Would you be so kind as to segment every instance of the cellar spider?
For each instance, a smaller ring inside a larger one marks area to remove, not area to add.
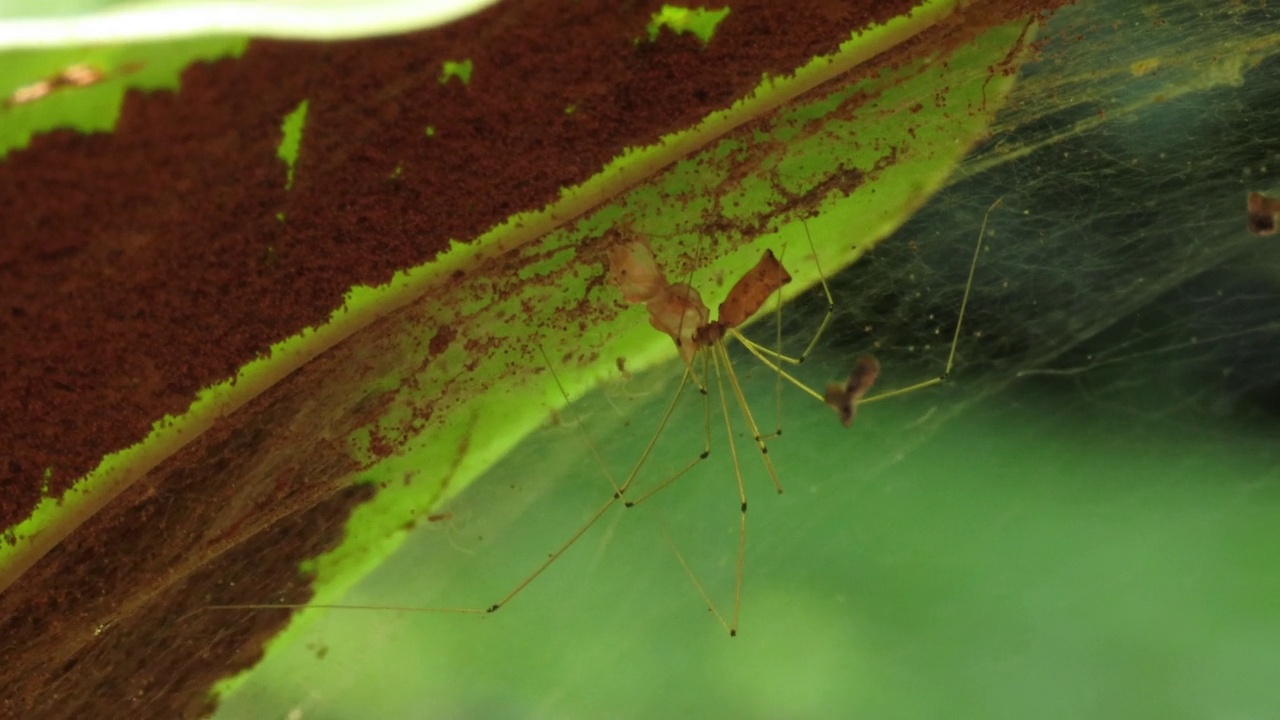
[[[436,607],[310,604],[246,604],[205,606],[216,610],[291,609],[349,609],[484,615],[498,611],[519,595],[583,537],[618,502],[632,509],[668,488],[711,453],[709,383],[714,377],[738,490],[739,523],[732,612],[726,619],[677,549],[675,555],[711,611],[731,637],[737,634],[741,603],[748,503],[736,451],[726,389],[733,394],[776,491],[782,493],[782,484],[768,452],[768,442],[780,433],[761,434],[733,367],[726,343],[735,340],[779,377],[835,411],[844,427],[850,427],[860,405],[905,395],[943,383],[950,377],[990,213],[1003,201],[998,199],[986,210],[975,245],[944,368],[937,376],[897,389],[867,396],[881,369],[878,361],[870,355],[859,358],[845,381],[829,384],[823,393],[813,389],[785,369],[803,363],[817,345],[832,320],[835,302],[819,267],[819,279],[828,304],[824,319],[800,355],[793,357],[749,339],[739,329],[757,313],[770,298],[792,279],[772,250],[766,250],[760,260],[733,285],[713,318],[697,290],[689,282],[669,283],[646,240],[636,238],[609,249],[608,283],[620,292],[625,302],[645,305],[651,326],[672,339],[684,364],[683,376],[655,431],[626,478],[618,484],[592,445],[592,450],[614,489],[610,496],[587,520],[528,574],[497,601],[485,607]],[[627,494],[654,449],[691,379],[703,395],[707,437],[703,451],[670,476],[633,500]],[[564,394],[563,387],[552,369],[551,376]]]

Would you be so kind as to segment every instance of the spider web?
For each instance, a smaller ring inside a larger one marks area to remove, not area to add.
[[[869,717],[1262,717],[1280,701],[1280,577],[1275,572],[1280,453],[1280,244],[1244,232],[1245,194],[1280,188],[1280,62],[1276,57],[1278,10],[1244,3],[1147,7],[1085,3],[1061,12],[1047,27],[1042,60],[1028,68],[988,142],[971,156],[953,184],[862,262],[831,280],[837,311],[824,342],[798,374],[816,386],[844,375],[857,356],[871,351],[885,366],[875,393],[926,379],[943,368],[981,218],[995,198],[951,383],[863,408],[848,432],[821,405],[784,387],[776,414],[775,376],[735,347],[735,364],[762,430],[782,419],[783,434],[769,445],[786,493],[776,496],[734,409],[737,449],[750,504],[740,637],[728,641],[674,558],[674,542],[723,613],[730,611],[736,556],[738,497],[717,400],[712,400],[712,456],[648,504],[614,512],[501,613],[483,619],[399,613],[330,613],[310,630],[309,656],[280,659],[223,706],[223,717],[261,716],[267,706],[308,718],[697,716],[796,717],[859,713]],[[523,445],[348,600],[352,603],[485,606],[506,592],[608,497],[609,483],[584,438],[590,437],[617,481],[633,467],[680,379],[681,367],[673,364],[607,384]],[[687,391],[637,482],[644,488],[669,476],[702,449],[704,417],[698,393]],[[783,310],[784,349],[797,353],[822,320],[826,299],[813,291]],[[747,333],[770,346],[774,327],[767,316]],[[783,262],[803,262],[804,249],[791,248]]]

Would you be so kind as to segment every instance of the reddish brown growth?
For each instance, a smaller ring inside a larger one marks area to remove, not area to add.
[[[1247,210],[1248,214],[1246,225],[1250,233],[1259,236],[1268,236],[1276,233],[1277,222],[1280,218],[1280,198],[1273,198],[1258,192],[1250,192],[1247,199]]]
[[[849,427],[856,415],[856,407],[858,402],[871,388],[878,376],[881,367],[877,359],[871,356],[861,357],[845,384],[835,383],[829,384],[826,390],[825,401],[840,417],[843,425]]]

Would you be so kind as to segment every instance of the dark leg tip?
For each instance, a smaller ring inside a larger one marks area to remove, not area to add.
[[[494,604],[486,609],[486,613],[491,613],[495,612],[501,608],[501,604]]]
[[[624,502],[624,507],[627,508],[631,508],[635,506],[635,502],[633,501],[628,501]]]
[[[731,629],[729,633],[730,637],[736,637],[737,633],[737,629]]]

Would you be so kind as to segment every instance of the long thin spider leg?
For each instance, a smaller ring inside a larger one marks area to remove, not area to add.
[[[480,615],[494,612],[504,606],[526,588],[594,526],[599,520],[618,500],[620,496],[614,495],[593,514],[590,519],[554,551],[531,573],[522,580],[498,601],[487,607],[480,608],[425,607],[373,605],[255,604],[213,605],[207,606],[202,609],[215,610],[294,609],[365,610],[393,611],[423,613],[439,613]]]
[[[806,222],[802,222],[818,276],[827,302],[827,308],[823,320],[818,329],[811,338],[805,349],[799,358],[795,359],[796,364],[802,363],[810,354],[817,345],[827,329],[833,318],[835,303],[819,261],[818,254],[814,245]],[[784,357],[779,353],[779,358]]]
[[[727,621],[712,600],[709,593],[689,564],[665,524],[659,519],[656,520],[664,537],[685,573],[694,586],[706,605],[708,609],[731,637],[736,636],[736,620],[733,626]]]
[[[734,438],[728,403],[724,390],[723,375],[729,375],[730,384],[755,436],[760,435],[746,405],[723,342],[717,342],[711,349],[717,353],[715,367],[722,411],[740,502],[740,521],[733,607],[730,626],[730,636],[735,636],[739,618],[745,554],[746,526],[748,505]],[[781,488],[776,472],[767,454],[767,446],[757,439],[765,463],[779,493]]]
[[[729,450],[739,495],[739,527],[738,556],[736,568],[733,612],[728,622],[716,607],[705,587],[696,575],[664,526],[662,530],[682,567],[707,605],[731,636],[735,636],[740,610],[745,548],[747,500],[735,443],[725,387],[723,365],[727,366],[731,379],[731,383],[737,391],[735,395],[740,404],[743,400],[731,367],[727,365],[728,357],[721,342],[705,350],[711,355],[721,407],[721,414],[724,419]],[[670,477],[635,500],[627,503],[627,507],[635,507],[647,501],[670,486],[696,464],[706,457],[708,452],[690,462]],[[708,451],[710,446],[710,398],[707,397],[704,407],[704,427]],[[777,486],[776,474],[767,455],[761,455]],[[748,413],[749,423],[754,429],[754,423]],[[759,443],[766,453],[763,443]]]
[[[371,605],[307,604],[227,604],[225,605],[207,605],[189,614],[190,615],[206,610],[291,610],[312,609],[335,610],[385,611],[429,613],[464,614],[481,615],[489,612],[488,608],[461,608]]]
[[[804,351],[798,356],[794,357],[781,352],[781,331],[780,312],[781,296],[777,296],[778,306],[775,310],[778,316],[776,336],[776,349],[768,348],[757,343],[753,343],[759,351],[773,358],[781,364],[794,365],[802,364],[818,345],[833,320],[835,307],[834,299],[818,259],[818,254],[814,245],[806,223],[803,223],[805,232],[822,289],[827,301],[827,305],[823,320],[808,342]]]
[[[484,610],[484,612],[494,612],[504,606],[527,587],[570,548],[597,523],[600,518],[620,499],[620,495],[615,494],[596,511],[583,526],[582,526],[533,571],[497,602]]]
[[[763,364],[777,372],[780,377],[786,380],[805,393],[825,404],[824,396],[796,378],[767,356],[768,349],[764,348],[735,330],[730,330],[730,334],[741,343]]]
[[[710,406],[710,394],[704,391],[702,395],[703,399],[704,419],[704,449],[699,455],[687,462],[685,466],[662,482],[639,497],[624,504],[628,509],[643,503],[670,486],[677,480],[686,474],[689,470],[709,457],[711,449]],[[706,363],[704,359],[704,371]]]
[[[621,497],[630,487],[647,460],[666,427],[674,411],[692,372],[692,368],[686,365],[680,384],[675,394],[665,410],[660,422],[641,455],[622,484],[616,491],[615,497]],[[709,451],[709,446],[702,455],[703,459]],[[696,463],[701,457],[693,461],[691,465]],[[703,392],[705,397],[705,388]]]
[[[582,430],[582,436],[588,447],[596,463],[613,488],[615,494],[620,494],[624,491],[617,483],[591,437],[576,410],[573,403],[570,399],[543,346],[539,342],[538,347],[545,364],[556,386],[565,402],[565,409],[570,413],[576,426]]]
[[[775,367],[775,396],[774,400],[775,414],[775,428],[770,438],[782,436],[782,373],[780,367]],[[780,355],[782,351],[782,292],[774,292],[774,317],[775,321],[774,348],[776,353]],[[785,253],[785,245],[780,254],[779,260],[780,264],[782,260],[781,254]],[[741,339],[742,334],[738,333]]]
[[[692,369],[686,365],[680,384],[665,412],[660,423],[631,472],[614,494],[571,536],[540,565],[498,602],[487,608],[485,612],[494,612],[506,604],[527,587],[593,527],[608,510],[623,497],[644,465],[665,428],[683,392]],[[690,463],[689,467],[704,458],[709,452],[709,446],[701,456]]]
[[[768,447],[760,432],[757,424],[753,416],[729,358],[728,351],[723,342],[719,342],[714,347],[728,377],[730,387],[747,423],[765,466],[778,493],[782,492],[780,480],[768,454]],[[727,402],[723,397],[721,402]]]
[[[960,308],[958,313],[946,364],[941,374],[933,378],[901,388],[860,399],[856,404],[861,405],[907,394],[943,383],[949,378],[954,367],[957,350],[961,334],[966,310],[971,294],[973,282],[981,253],[990,215],[1004,201],[1002,196],[991,204],[984,215],[977,242],[974,249]]]
[[[973,282],[981,252],[989,218],[994,209],[1002,203],[1003,197],[996,200],[988,209],[984,215],[980,230],[979,237],[974,249],[954,332],[946,366],[942,375],[943,379],[949,376],[952,370],[965,315],[971,293]]]

